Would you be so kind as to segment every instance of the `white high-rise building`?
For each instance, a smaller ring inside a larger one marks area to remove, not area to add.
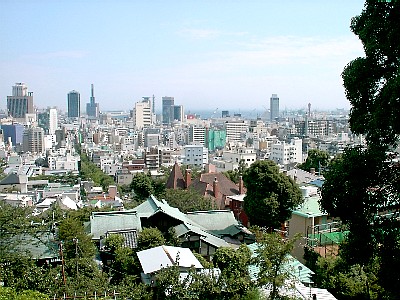
[[[272,146],[272,149],[270,159],[277,163],[277,164],[284,165],[292,163],[303,163],[302,156],[302,140],[298,138],[295,138],[290,141],[290,143],[286,143],[282,141],[278,141],[277,143]]]
[[[142,101],[136,103],[133,112],[133,120],[135,128],[140,129],[151,126],[152,124],[152,112],[151,101],[149,97],[144,97]]]
[[[193,125],[190,127],[189,136],[189,143],[194,144],[204,145],[205,141],[205,127],[200,125],[199,126]]]
[[[58,128],[58,116],[57,109],[55,108],[50,108],[49,111],[49,134],[51,135],[55,134],[55,132]]]
[[[244,142],[246,139],[246,134],[249,130],[249,126],[247,122],[243,120],[239,121],[227,121],[225,124],[226,134],[227,138],[227,142],[235,143],[240,142]]]

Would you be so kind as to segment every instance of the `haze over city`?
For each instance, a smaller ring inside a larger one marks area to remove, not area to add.
[[[129,110],[143,96],[155,95],[157,102],[157,110],[161,110],[161,96],[172,96],[188,110],[203,109],[261,109],[268,104],[272,93],[278,94],[281,102],[281,109],[305,108],[309,102],[317,109],[350,108],[345,96],[340,75],[347,62],[364,55],[361,43],[350,30],[350,19],[362,11],[364,0],[344,1],[217,1],[149,1],[15,1],[3,0],[0,5],[0,38],[2,42],[0,49],[0,95],[3,100],[0,108],[6,108],[6,97],[11,94],[11,87],[16,82],[25,82],[34,95],[35,107],[56,106],[65,110],[68,91],[75,90],[80,91],[82,104],[89,101],[91,83],[95,84],[95,94],[101,110]]]

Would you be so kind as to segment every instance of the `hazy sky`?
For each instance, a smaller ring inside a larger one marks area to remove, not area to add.
[[[161,96],[175,96],[175,104],[183,104],[186,109],[261,109],[269,106],[270,94],[278,94],[281,108],[305,108],[310,101],[313,109],[349,108],[349,104],[345,97],[340,74],[347,63],[358,56],[363,56],[362,44],[349,28],[351,18],[361,12],[364,4],[363,0],[237,0],[233,1],[167,0],[152,1],[140,0],[102,0],[98,1],[82,0],[0,0],[0,86],[1,108],[6,108],[6,96],[10,95],[15,82],[25,82],[34,95],[34,102],[37,107],[56,106],[65,110],[67,93],[72,90],[80,91],[82,110],[89,100],[91,82],[95,87],[96,102],[100,102],[100,110],[132,109],[134,103],[144,96],[155,95],[157,109],[161,108]]]

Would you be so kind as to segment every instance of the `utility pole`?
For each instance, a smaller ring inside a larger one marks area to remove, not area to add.
[[[65,271],[65,267],[63,253],[63,246],[62,248],[63,243],[61,241],[60,243],[60,252],[62,263],[62,276],[64,285],[66,286],[66,280]]]
[[[73,240],[73,241],[75,245],[76,263],[76,276],[78,276],[78,242],[79,240],[75,237]]]

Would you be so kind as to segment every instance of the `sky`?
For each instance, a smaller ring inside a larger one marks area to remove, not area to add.
[[[166,96],[175,96],[175,104],[184,105],[185,111],[202,110],[267,109],[272,94],[278,94],[281,109],[303,109],[311,102],[313,109],[350,108],[342,84],[341,73],[346,64],[357,57],[364,55],[361,42],[350,30],[351,19],[362,11],[364,4],[363,0],[217,0],[160,0],[156,1],[122,0],[0,0],[0,98],[0,108],[6,108],[6,97],[12,94],[12,86],[17,82],[24,82],[33,93],[35,107],[56,106],[65,111],[67,104],[67,93],[73,89],[81,93],[81,106],[84,111],[90,96],[90,84],[94,84],[95,96],[101,111],[132,109],[135,102],[140,101],[142,97],[155,95],[157,111],[161,109],[161,97]]]

